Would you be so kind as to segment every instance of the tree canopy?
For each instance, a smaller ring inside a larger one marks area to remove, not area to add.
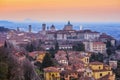
[[[78,43],[73,45],[73,50],[78,51],[85,51],[85,47],[83,43]]]
[[[43,60],[42,64],[42,68],[51,67],[49,66],[54,66],[54,64],[51,58],[49,53],[46,53],[46,54]]]

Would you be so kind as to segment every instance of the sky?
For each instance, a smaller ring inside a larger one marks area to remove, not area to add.
[[[0,0],[0,20],[4,20],[21,21],[36,21],[49,22],[54,21],[52,22],[57,22],[62,21],[62,22],[70,20],[70,21],[77,22],[120,22],[120,0]]]

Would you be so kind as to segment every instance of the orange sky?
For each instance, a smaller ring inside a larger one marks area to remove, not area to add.
[[[0,19],[3,20],[24,21],[22,20],[29,19],[37,21],[46,21],[44,22],[51,21],[66,21],[70,20],[76,22],[74,21],[81,22],[120,22],[120,0],[0,0]]]

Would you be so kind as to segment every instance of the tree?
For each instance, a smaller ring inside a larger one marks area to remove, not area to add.
[[[94,53],[92,54],[91,54],[90,58],[90,62],[99,61],[99,62],[103,62],[104,55],[101,53]]]
[[[30,52],[34,51],[34,47],[33,44],[27,44],[26,49],[29,53]]]
[[[107,40],[106,45],[107,48],[112,47],[111,43],[112,42],[108,41]]]
[[[59,49],[59,45],[57,41],[55,41],[55,51],[56,53]]]
[[[7,48],[7,42],[5,40],[4,45],[4,47]]]
[[[49,66],[54,66],[54,64],[51,58],[49,53],[46,53],[46,54],[43,60],[42,64],[42,68],[51,67]]]
[[[117,50],[120,50],[120,45],[118,45],[117,48]]]
[[[49,51],[49,53],[50,53],[52,58],[56,57],[55,56],[56,51],[55,50],[52,46]]]
[[[116,73],[116,77],[119,78],[120,78],[120,59],[117,63],[117,68],[115,72]]]
[[[108,55],[109,57],[112,53],[111,48],[109,48],[106,50]]]
[[[78,51],[85,51],[85,47],[83,43],[78,43],[74,45],[73,46],[73,50]]]

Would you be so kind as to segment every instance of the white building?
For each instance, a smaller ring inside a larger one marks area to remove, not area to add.
[[[87,42],[83,42],[85,46],[85,50],[88,51],[98,53],[106,53],[106,44],[102,42],[93,42],[85,41]]]

